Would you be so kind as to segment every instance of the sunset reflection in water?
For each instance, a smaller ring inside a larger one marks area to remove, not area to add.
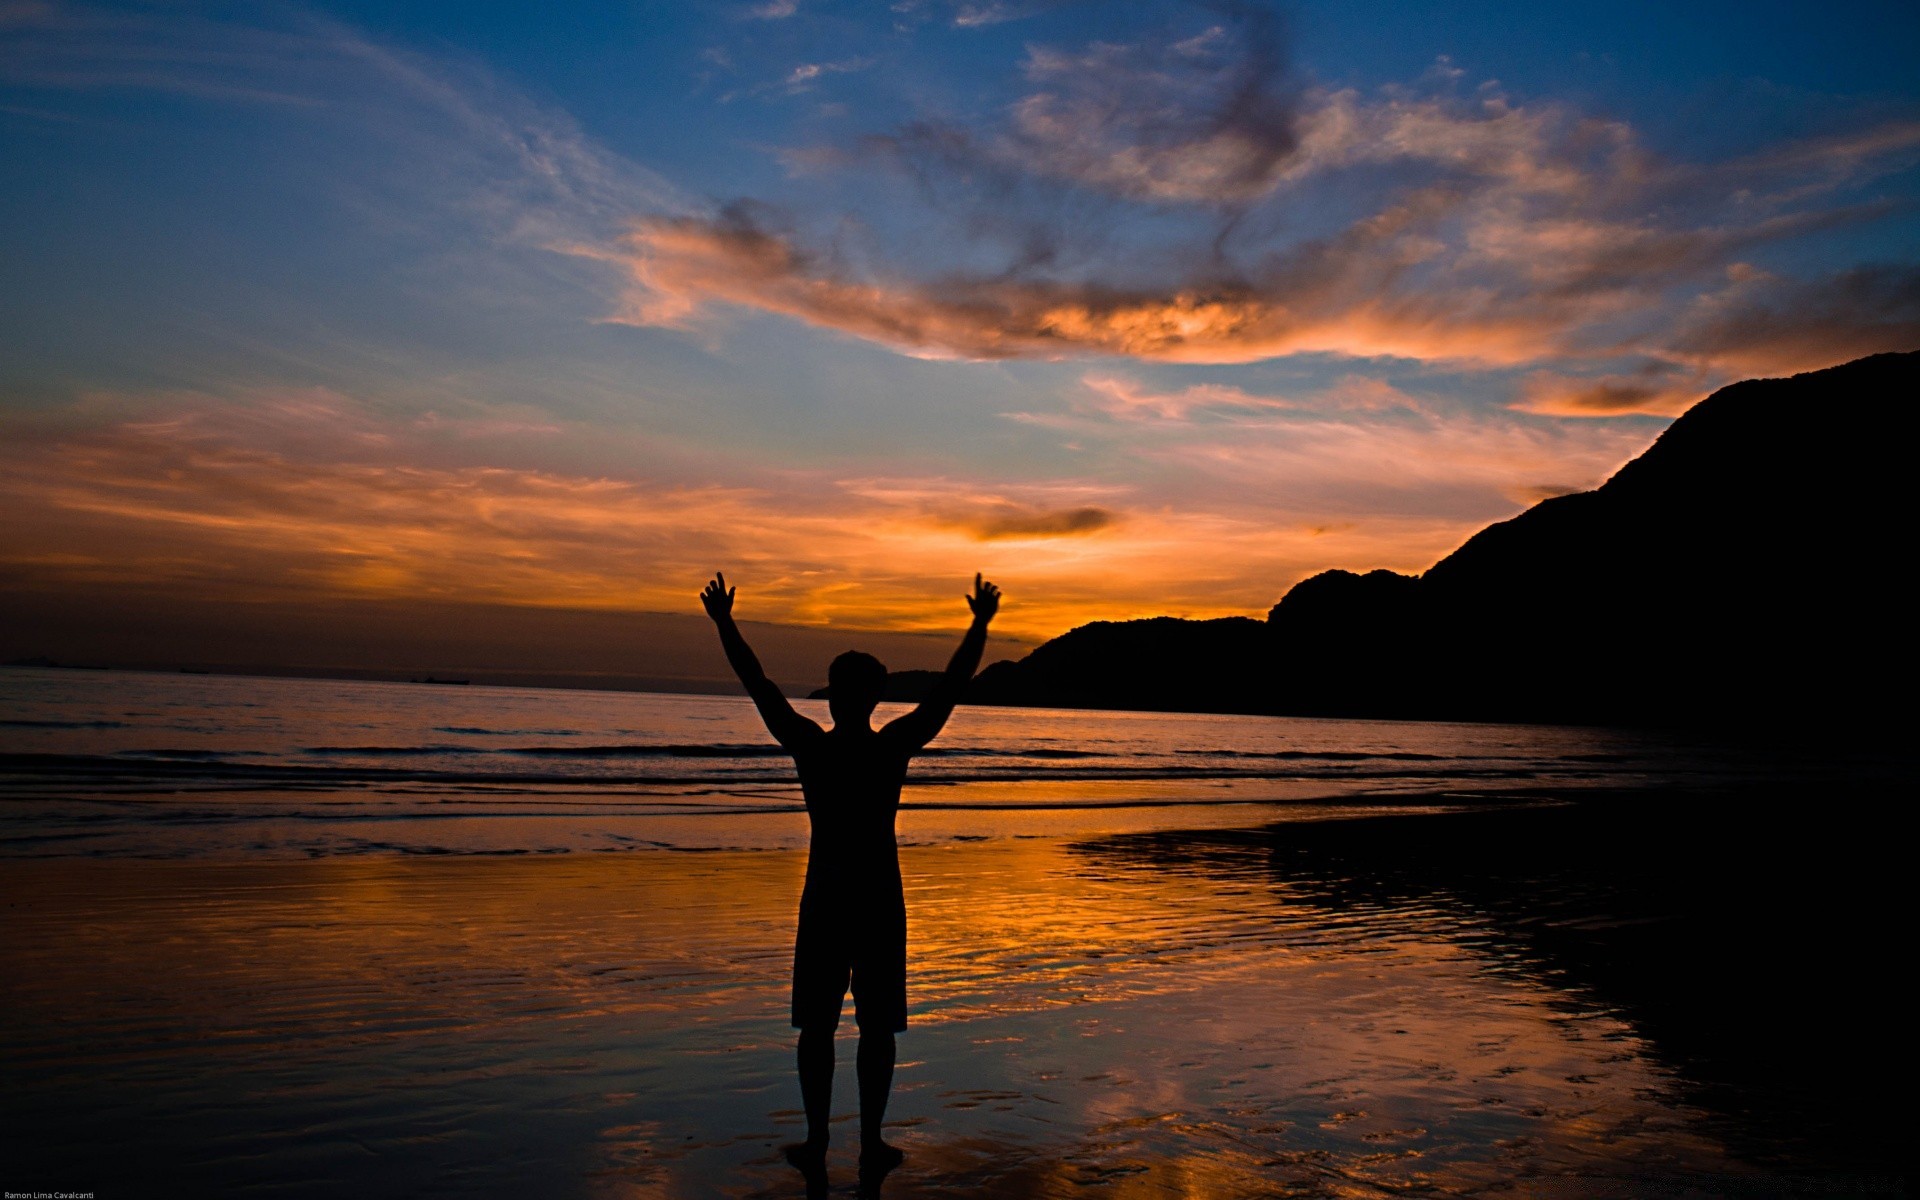
[[[800,855],[778,851],[212,863],[65,860],[9,862],[6,1000],[7,1124],[53,1162],[106,1143],[181,1184],[319,1195],[413,1179],[461,1192],[535,1188],[543,1195],[787,1194],[796,1182],[775,1149],[799,1131],[784,1004]],[[995,839],[905,850],[912,928],[911,1016],[891,1116],[909,1161],[886,1185],[900,1195],[1137,1195],[1356,1194],[1402,1188],[1476,1191],[1519,1176],[1573,1195],[1766,1174],[1723,1150],[1630,1023],[1508,960],[1458,908],[1415,902],[1334,907],[1277,879],[1189,856],[1158,863],[1122,838],[1021,837],[1013,814]],[[836,1112],[852,1114],[851,1070],[841,1070]]]

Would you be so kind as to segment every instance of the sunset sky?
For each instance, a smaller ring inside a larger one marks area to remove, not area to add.
[[[1911,4],[1083,4],[987,0],[503,6],[444,3],[101,6],[0,2],[0,604],[13,608],[0,655],[139,656],[86,638],[105,623],[137,641],[162,611],[181,658],[218,663],[221,632],[243,622],[288,663],[340,663],[362,652],[301,642],[376,610],[398,641],[462,612],[503,639],[516,611],[691,614],[704,577],[724,568],[753,620],[838,630],[957,631],[974,570],[1003,583],[1006,653],[1094,618],[1261,615],[1291,584],[1323,568],[1421,570],[1478,528],[1547,495],[1596,485],[1714,386],[1920,344],[1920,9]],[[698,622],[648,619],[623,671],[697,681],[705,668],[678,661]]]

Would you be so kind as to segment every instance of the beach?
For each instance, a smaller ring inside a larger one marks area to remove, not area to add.
[[[908,1153],[886,1196],[1901,1195],[1903,1166],[1885,1062],[1900,1029],[1892,1011],[1894,842],[1874,814],[1877,797],[1797,780],[1377,790],[1331,780],[1319,799],[1114,805],[1111,793],[1183,789],[1193,781],[1086,779],[1059,783],[1060,804],[1007,806],[1004,789],[1029,797],[1045,780],[978,781],[979,803],[903,811],[901,855],[910,911],[910,1027],[903,1037],[888,1135]],[[94,820],[115,827],[85,853],[68,840],[13,843],[0,862],[6,913],[1,1048],[9,1188],[98,1194],[784,1196],[805,1192],[778,1152],[801,1135],[786,993],[803,851],[789,810],[659,818],[664,827],[742,826],[747,846],[676,833],[682,848],[592,842],[565,850],[587,798],[548,818],[463,816],[444,832],[386,834],[384,848],[334,829],[316,854],[312,826],[282,808],[321,812],[334,797],[366,823],[436,831],[434,820],[366,813],[382,787],[409,809],[440,784],[359,779],[313,792],[215,791],[136,766],[137,790],[86,800],[99,772],[54,787],[45,764],[18,773],[9,805],[169,814]],[[842,1030],[832,1194],[854,1194],[851,1013]],[[271,807],[274,821],[223,820],[215,806]],[[310,830],[289,838],[246,838],[283,824]]]
[[[0,0],[0,329],[0,1200],[1519,1200],[1815,1200],[1912,1195],[1913,753],[1896,700],[1915,624],[1891,565],[1914,541],[1909,412],[1920,389],[1920,4],[1363,4],[1282,0],[734,0],[568,4]]]

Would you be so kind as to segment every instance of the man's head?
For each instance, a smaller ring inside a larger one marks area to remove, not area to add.
[[[888,676],[887,668],[874,656],[860,651],[847,651],[833,660],[828,671],[829,704],[836,725],[866,723],[884,694]]]

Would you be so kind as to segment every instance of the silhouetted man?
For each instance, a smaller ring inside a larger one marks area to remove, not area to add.
[[[982,657],[988,624],[997,611],[1000,591],[977,575],[968,602],[973,620],[943,675],[921,705],[875,732],[870,719],[885,690],[888,670],[873,656],[853,650],[834,659],[828,674],[831,731],[795,712],[777,686],[770,681],[731,616],[735,593],[718,574],[700,595],[732,666],[773,736],[795,759],[810,821],[810,854],[800,909],[793,970],[792,1023],[798,1030],[798,1069],[808,1128],[807,1141],[787,1149],[787,1158],[803,1170],[819,1170],[827,1148],[835,1035],[850,982],[860,1034],[857,1054],[863,1167],[884,1170],[898,1163],[902,1154],[881,1138],[895,1060],[895,1033],[906,1028],[905,962],[906,917],[894,830],[895,816],[909,760],[940,732]]]

